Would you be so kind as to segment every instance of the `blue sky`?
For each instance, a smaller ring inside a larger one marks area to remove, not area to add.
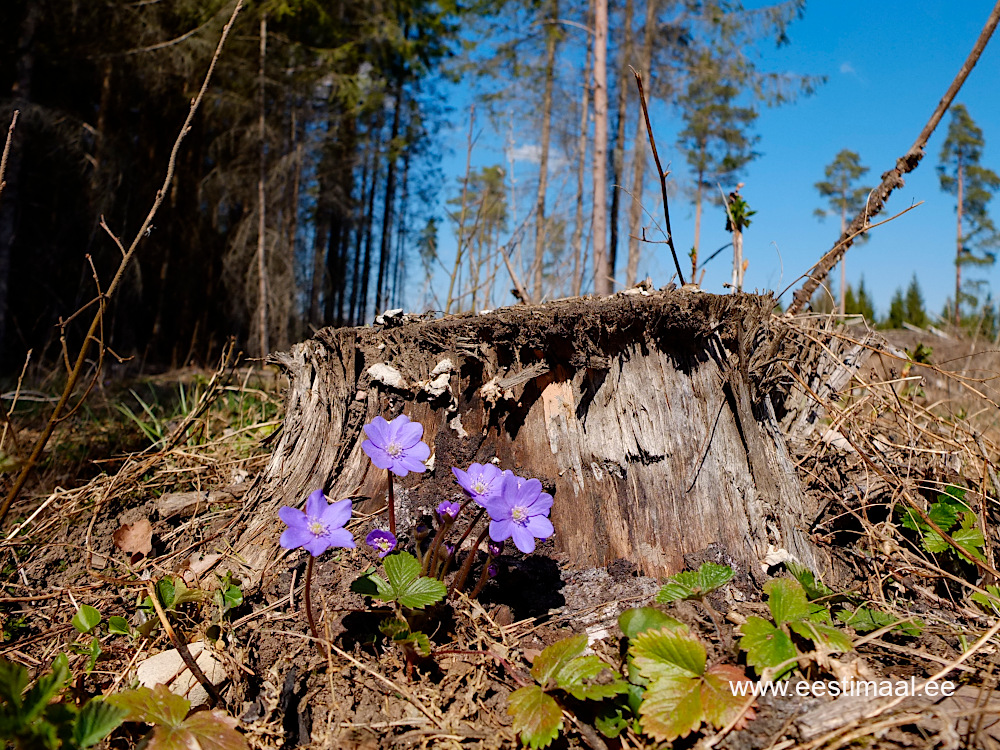
[[[857,151],[870,171],[865,177],[872,185],[909,148],[968,54],[993,5],[981,0],[868,3],[828,0],[808,3],[804,17],[789,28],[790,45],[762,47],[762,69],[828,76],[814,95],[780,107],[762,111],[756,127],[760,155],[745,172],[743,194],[757,214],[746,233],[744,255],[749,261],[744,288],[782,290],[807,270],[839,236],[839,218],[816,219],[813,211],[823,204],[813,184],[822,179],[824,168],[843,147]],[[935,169],[948,122],[948,114],[930,141],[922,165],[907,177],[905,187],[892,195],[880,220],[922,200],[923,205],[873,232],[870,240],[847,254],[848,282],[856,285],[862,274],[880,315],[886,313],[892,292],[917,273],[929,310],[938,313],[954,286],[955,218],[953,197],[941,191]],[[1000,171],[1000,99],[996,82],[1000,68],[1000,39],[992,40],[958,96],[983,131],[986,143],[983,164]],[[456,89],[453,127],[445,133],[445,199],[464,170],[467,106]],[[676,114],[667,106],[656,105],[651,112],[661,158],[683,183],[687,166],[674,144],[678,127]],[[675,244],[682,253],[691,246],[693,234],[693,207],[679,194],[670,203]],[[720,209],[708,207],[702,222],[702,256],[729,241]],[[647,246],[639,275],[649,274],[657,286],[667,283],[673,268],[663,246]],[[503,137],[485,123],[474,156],[474,164],[504,163]],[[709,265],[703,288],[719,293],[729,279],[731,254],[727,249]],[[522,218],[531,204],[533,166],[527,159],[514,166],[523,191],[518,212]],[[531,127],[515,133],[515,148],[524,154],[535,144]],[[989,281],[995,294],[1000,294],[1000,266],[971,272]],[[647,189],[645,205],[660,218],[659,200]],[[445,227],[440,238],[443,255],[455,244]]]

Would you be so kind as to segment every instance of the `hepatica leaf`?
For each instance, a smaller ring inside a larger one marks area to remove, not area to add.
[[[72,619],[71,623],[75,629],[84,634],[88,633],[96,627],[101,622],[101,615],[97,609],[89,605],[83,604]]]
[[[514,691],[509,698],[508,712],[513,720],[512,726],[515,732],[519,733],[523,743],[533,749],[543,748],[549,745],[558,735],[562,727],[562,712],[557,702],[537,685],[529,685]]]

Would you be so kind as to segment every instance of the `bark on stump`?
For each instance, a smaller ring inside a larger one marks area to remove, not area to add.
[[[410,316],[373,327],[323,330],[274,360],[290,378],[284,423],[268,468],[250,492],[244,517],[246,526],[236,546],[252,577],[258,577],[274,556],[281,528],[276,509],[285,504],[301,505],[309,491],[322,486],[331,498],[367,497],[360,509],[371,512],[385,504],[386,476],[362,453],[363,425],[376,416],[404,413],[423,424],[434,462],[433,471],[396,481],[427,509],[457,490],[449,468],[498,458],[501,467],[541,479],[556,500],[552,512],[556,546],[577,566],[601,566],[621,557],[633,561],[646,575],[665,576],[685,569],[684,556],[715,545],[757,579],[767,554],[783,549],[816,570],[818,560],[805,532],[812,516],[774,416],[772,370],[779,344],[769,297],[672,292],[621,294],[599,300],[578,299],[426,320]]]

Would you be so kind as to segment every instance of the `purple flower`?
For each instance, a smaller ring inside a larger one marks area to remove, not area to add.
[[[362,448],[377,468],[386,469],[399,476],[405,476],[410,472],[421,473],[426,470],[425,461],[430,457],[430,448],[422,441],[423,427],[420,423],[413,423],[406,415],[401,415],[389,422],[379,415],[363,428],[368,437],[362,444]]]
[[[503,474],[498,467],[492,464],[486,464],[472,463],[466,472],[454,466],[452,470],[458,483],[472,498],[478,504],[485,507],[500,495]]]
[[[457,517],[461,509],[461,505],[457,502],[443,501],[437,506],[436,511],[439,517],[443,520],[454,521]]]
[[[281,507],[278,512],[279,517],[288,527],[283,533],[280,539],[281,546],[287,549],[305,548],[315,558],[331,547],[355,548],[355,544],[351,533],[343,528],[351,516],[352,508],[351,499],[345,499],[331,504],[327,503],[323,491],[318,488],[308,496],[305,511],[289,506]]]
[[[375,529],[366,536],[366,543],[378,552],[379,558],[384,558],[397,546],[397,540],[395,536],[387,531],[379,529]]]
[[[487,569],[487,574],[490,579],[495,578],[498,574],[498,569],[496,564],[490,564]]]
[[[530,554],[535,548],[535,539],[546,539],[555,532],[548,517],[553,501],[552,495],[542,492],[541,482],[536,479],[523,479],[510,474],[504,476],[500,497],[491,502],[487,509],[491,518],[489,536],[495,542],[502,542],[511,537],[518,550]]]
[[[491,540],[487,544],[487,549],[489,554],[493,557],[497,557],[502,553],[504,546],[504,542],[496,542]]]

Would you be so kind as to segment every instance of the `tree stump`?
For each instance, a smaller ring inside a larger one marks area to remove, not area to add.
[[[249,493],[237,548],[252,578],[273,558],[281,528],[276,509],[285,504],[301,504],[309,491],[322,486],[331,498],[366,498],[360,509],[372,513],[385,503],[386,473],[373,467],[361,448],[364,424],[376,416],[404,413],[423,424],[434,467],[426,474],[397,479],[397,486],[428,508],[458,492],[449,468],[498,459],[500,467],[538,478],[556,498],[552,511],[556,546],[574,566],[599,566],[624,557],[648,575],[665,576],[685,569],[684,556],[714,546],[759,580],[765,556],[782,549],[816,570],[818,560],[805,532],[815,509],[808,507],[775,417],[774,403],[780,396],[771,373],[781,339],[771,298],[744,294],[720,296],[684,290],[647,293],[638,289],[603,299],[576,299],[433,319],[399,315],[373,327],[320,330],[314,338],[272,358],[289,377],[284,423],[268,467]]]

